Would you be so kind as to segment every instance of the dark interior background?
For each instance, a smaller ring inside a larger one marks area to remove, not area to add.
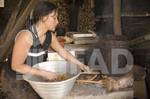
[[[149,29],[150,23],[150,6],[150,1],[148,0],[122,0],[122,19],[122,31],[123,35],[126,35],[132,39],[139,36],[143,35],[150,32],[150,27]],[[96,21],[96,32],[99,34],[113,34],[113,23],[112,19],[113,11],[113,0],[95,0],[95,16],[97,17],[98,21]]]
[[[127,36],[130,40],[141,36],[150,33],[150,0],[122,0],[121,18],[122,20],[122,31],[123,35]],[[95,6],[94,11],[96,19],[96,26],[95,24],[96,29],[96,33],[99,35],[113,34],[113,0],[95,0]],[[135,63],[144,67],[147,68],[147,75],[148,75],[150,75],[150,42],[148,41],[139,44],[133,47],[132,50],[134,57]],[[20,0],[5,0],[5,6],[4,8],[0,8],[0,35],[2,35],[5,27],[10,16],[19,1]],[[150,77],[148,76],[147,77],[147,83],[150,83]],[[24,0],[24,6],[28,1],[30,0]],[[81,0],[81,3],[83,3],[83,0]],[[80,2],[80,0],[76,0],[79,2]],[[70,19],[74,20],[71,18],[70,18]],[[150,85],[149,88],[150,90]],[[69,1],[71,0],[67,0]]]
[[[150,32],[150,27],[149,29],[150,21],[150,1],[148,0],[122,0],[122,31],[123,35],[126,35],[131,38],[131,39],[145,34]],[[95,5],[94,12],[97,20],[96,23],[96,30],[97,34],[113,34],[113,23],[112,19],[113,13],[113,0],[95,0]],[[5,27],[10,16],[12,12],[15,8],[19,0],[5,0],[5,6],[4,8],[0,8],[0,35],[2,34]],[[27,3],[28,1],[29,0],[25,0],[24,3]],[[80,1],[83,3],[83,0]]]

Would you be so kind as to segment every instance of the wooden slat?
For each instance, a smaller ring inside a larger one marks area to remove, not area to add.
[[[10,30],[12,29],[15,24],[17,16],[21,7],[22,0],[20,0],[14,11],[11,15],[11,17],[10,17],[6,26],[3,34],[0,39],[4,40],[7,36],[8,35]]]
[[[127,43],[131,46],[134,46],[147,41],[150,41],[150,34],[146,34],[146,35],[141,36],[134,39],[128,42],[130,43]]]
[[[0,60],[3,61],[7,56],[11,50],[12,45],[14,41],[13,41],[17,33],[17,31],[25,22],[27,18],[27,17],[31,11],[34,6],[39,0],[31,0],[26,8],[23,12],[23,13],[20,14],[19,19],[18,17],[15,23],[11,29],[9,29],[8,33],[10,34],[8,35],[7,36],[5,40],[5,44],[4,42],[3,47],[0,47],[0,51],[1,49],[0,54]]]

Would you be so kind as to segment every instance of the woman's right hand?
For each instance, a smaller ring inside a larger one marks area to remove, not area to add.
[[[48,80],[56,80],[58,78],[58,74],[54,72],[44,70],[40,70],[40,72],[42,76],[43,77]]]

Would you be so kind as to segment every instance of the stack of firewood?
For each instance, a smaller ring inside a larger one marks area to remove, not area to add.
[[[92,10],[90,2],[86,2],[88,3],[84,3],[82,7],[79,8],[78,24],[78,31],[83,32],[88,32],[86,31],[90,30],[94,31],[95,29],[95,18],[93,8]]]
[[[68,5],[62,0],[49,0],[58,6],[59,17],[58,15],[58,17],[60,25],[64,27],[66,29],[64,30],[68,30],[69,16],[68,11],[67,13],[68,9]]]

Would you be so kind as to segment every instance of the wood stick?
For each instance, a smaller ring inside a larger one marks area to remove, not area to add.
[[[94,76],[90,79],[88,80],[93,80],[98,76],[96,75]]]
[[[104,85],[104,81],[102,80],[97,81],[85,80],[77,80],[77,83],[89,83],[100,84]]]

